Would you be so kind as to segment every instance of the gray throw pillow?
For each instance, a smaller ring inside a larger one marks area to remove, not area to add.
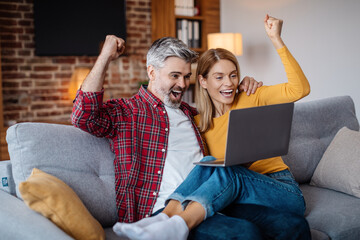
[[[337,133],[325,152],[316,169],[312,177],[310,184],[311,185],[327,188],[349,194],[360,198],[360,132],[351,130],[343,126]]]

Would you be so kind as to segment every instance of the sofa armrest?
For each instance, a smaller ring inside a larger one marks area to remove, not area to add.
[[[20,239],[25,240],[42,239],[46,240],[50,239],[57,240],[62,240],[73,239],[60,229],[54,224],[46,218],[34,211],[27,207],[23,201],[15,197],[4,191],[0,191],[0,225],[1,239]]]

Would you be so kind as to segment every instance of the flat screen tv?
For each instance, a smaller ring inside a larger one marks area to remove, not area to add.
[[[111,34],[126,39],[126,11],[125,0],[99,0],[95,1],[83,0],[63,0],[59,1],[41,0],[34,0],[34,20],[35,42],[35,54],[39,56],[95,56],[99,54],[100,47],[107,35]]]

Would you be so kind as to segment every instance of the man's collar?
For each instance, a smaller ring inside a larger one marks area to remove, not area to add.
[[[152,93],[151,92],[147,90],[148,85],[142,85],[138,93],[138,95],[147,101],[151,106],[156,107],[159,105],[164,106],[164,103]],[[182,101],[180,106],[179,108],[183,111],[186,109],[190,110],[193,115],[195,115],[197,114],[197,110],[196,109],[189,106],[189,105]]]
[[[142,85],[138,93],[139,95],[147,101],[149,102],[149,104],[155,107],[159,105],[160,103],[161,105],[163,104],[161,100],[154,95],[154,94],[147,90],[148,85]]]

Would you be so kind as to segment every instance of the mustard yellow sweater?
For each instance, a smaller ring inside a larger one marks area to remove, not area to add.
[[[239,109],[259,106],[292,102],[296,101],[308,95],[310,91],[310,86],[308,81],[299,65],[289,51],[286,46],[285,46],[277,50],[285,69],[288,80],[288,82],[271,86],[263,86],[257,89],[256,93],[249,96],[247,96],[245,92],[242,92],[236,96],[231,109]],[[229,112],[227,112],[223,115],[213,119],[213,128],[204,133],[204,137],[208,147],[209,154],[217,158],[224,158],[225,154],[225,149]],[[248,168],[261,174],[277,172],[288,168],[280,156],[277,157],[266,159],[256,161]],[[198,114],[195,118],[196,123],[199,123],[200,116]]]

